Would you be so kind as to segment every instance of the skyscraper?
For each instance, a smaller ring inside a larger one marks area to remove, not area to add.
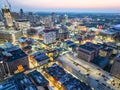
[[[14,25],[12,16],[11,15],[10,9],[5,6],[2,10],[4,18],[5,26],[7,28],[12,29]]]
[[[23,9],[20,9],[20,17],[23,18],[24,14]]]

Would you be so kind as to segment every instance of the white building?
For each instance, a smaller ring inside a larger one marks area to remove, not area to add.
[[[27,35],[27,30],[30,29],[30,22],[26,19],[20,19],[15,21],[17,22],[15,23],[17,28],[18,29],[22,30],[23,34],[23,35]]]
[[[47,30],[49,29],[43,31],[43,42],[46,44],[50,44],[56,42],[56,31],[53,29],[51,29]]]

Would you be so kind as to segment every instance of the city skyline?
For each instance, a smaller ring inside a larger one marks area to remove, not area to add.
[[[25,0],[24,2],[20,0],[9,0],[10,4],[11,4],[12,8],[13,11],[17,11],[21,8],[22,8],[26,11],[31,11],[36,12],[40,11],[49,12],[55,11],[56,12],[120,12],[120,1],[118,0],[104,0],[106,1],[102,0],[86,0],[82,1],[76,0],[72,1],[74,0],[63,0],[65,1],[57,0],[44,0],[46,1],[40,0],[35,0],[37,1],[31,0]],[[6,1],[4,0],[2,0],[1,3],[0,7],[3,7],[3,5],[7,5],[8,6]]]
[[[103,3],[103,0],[67,0],[23,0],[0,0],[0,62],[0,90],[120,90],[120,28],[120,1],[116,0],[105,0]]]

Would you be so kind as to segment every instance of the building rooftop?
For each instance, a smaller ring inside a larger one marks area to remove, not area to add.
[[[1,45],[2,50],[3,48],[1,55],[0,59],[1,58],[4,58],[2,59],[6,62],[11,62],[15,60],[19,60],[18,59],[28,56],[17,46],[13,46],[15,45],[9,44],[8,43],[4,45],[7,45],[2,47]]]
[[[102,30],[100,31],[102,34],[113,35],[119,32],[120,32],[120,28],[117,27],[119,26],[116,26],[111,29],[106,30]]]
[[[68,47],[73,48],[78,46],[72,41],[68,40],[66,41],[65,42],[65,43]]]
[[[47,57],[45,53],[37,52],[32,55],[35,59],[36,60],[39,62],[50,58],[48,56]]]
[[[7,89],[2,89],[3,90],[37,90],[37,89],[33,83],[32,83],[30,79],[26,77],[23,73],[18,73],[20,74],[17,74],[10,78],[6,81],[3,83],[7,83],[5,84],[7,85],[3,84],[3,86],[2,87]],[[8,86],[10,87],[7,87]],[[14,88],[12,88],[12,87],[13,87]],[[10,89],[10,88],[11,88],[11,89]],[[0,90],[1,90],[1,89],[0,89]]]
[[[84,83],[79,81],[78,79],[74,78],[69,78],[71,79],[63,84],[66,90],[93,90],[91,88]]]
[[[35,71],[29,73],[28,76],[31,77],[34,82],[39,86],[43,86],[43,87],[47,86],[49,82],[44,78],[42,74],[35,70]]]
[[[68,40],[64,42],[67,44],[71,44],[75,42]]]
[[[48,32],[57,31],[57,29],[53,28],[47,28],[43,29],[43,32],[47,33]]]
[[[53,64],[55,65],[52,65],[52,67],[47,68],[46,72],[57,80],[59,80],[61,77],[62,76],[66,73],[63,68],[59,67],[57,64]]]
[[[20,31],[14,30],[0,30],[0,33],[3,34],[14,34],[22,31],[18,30]]]
[[[102,68],[103,68],[109,63],[109,59],[105,57],[97,56],[99,57],[97,57],[91,62],[101,67]]]
[[[13,56],[7,57],[7,61],[5,62],[11,62],[15,60],[17,60],[21,58],[27,57],[27,53],[26,55],[21,49],[17,49],[19,50],[15,50],[10,52],[9,53]]]
[[[101,50],[109,53],[113,51],[114,50],[108,47],[104,48],[105,47],[101,48]]]
[[[29,22],[29,20],[25,19],[16,19],[17,22]]]
[[[0,84],[0,90],[18,90],[18,88],[17,84],[13,81],[7,81]]]
[[[56,79],[54,80],[57,80],[59,84],[63,85],[65,89],[66,90],[82,90],[80,89],[85,90],[91,90],[91,88],[84,83],[83,83],[79,80],[74,77],[70,74],[66,72],[65,71],[65,70],[56,64],[53,64],[51,67],[47,68],[46,72],[50,75]]]
[[[114,25],[113,28],[119,30],[120,30],[120,24],[116,24],[118,25]]]
[[[78,47],[89,51],[93,51],[96,50],[92,47],[84,45],[81,45]]]
[[[95,48],[100,48],[101,46],[102,45],[92,43],[90,42],[86,42],[85,45],[88,46]]]
[[[111,74],[103,70],[99,67],[91,63],[89,63],[81,59],[77,58],[71,54],[67,53],[69,54],[64,54],[64,55],[58,58],[58,61],[71,67],[75,70],[79,72],[77,73],[81,73],[82,75],[86,75],[84,74],[88,73],[88,69],[89,71],[89,77],[95,80],[97,80],[95,79],[99,80],[100,83],[102,83],[106,84],[106,88],[108,88],[108,90],[111,88],[111,90],[119,90],[118,86],[119,88],[119,83],[117,82],[120,82],[120,80],[119,79],[114,77],[110,75]],[[117,85],[113,85],[112,83],[108,83],[113,81],[112,80],[114,80],[116,84]],[[75,62],[79,65],[74,65],[73,61],[74,62]],[[93,71],[97,72],[97,73],[93,73]],[[103,79],[107,78],[107,83],[106,80]],[[105,78],[102,76],[103,74],[105,77]],[[100,76],[98,73],[101,73]],[[79,75],[81,74],[77,74]],[[87,88],[86,90],[88,90]]]
[[[120,58],[120,53],[115,57]]]

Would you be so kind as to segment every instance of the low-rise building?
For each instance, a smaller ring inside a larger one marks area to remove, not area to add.
[[[30,73],[27,75],[31,78],[32,82],[33,80],[39,89],[39,85],[40,86],[44,88],[48,88],[48,84],[49,84],[48,80],[45,79],[43,75],[39,72],[35,70],[35,71],[30,72]]]
[[[68,49],[70,51],[76,51],[77,45],[72,41],[68,40],[64,42],[64,48]]]
[[[101,48],[99,52],[99,55],[104,57],[108,57],[112,55],[113,50],[109,48]]]
[[[3,82],[3,83],[0,84],[0,90],[38,90],[36,87],[29,78],[28,78],[22,73],[18,73],[20,74],[17,74]]]
[[[15,46],[9,43],[5,43],[4,45],[7,45],[2,47],[1,45],[1,50],[2,48],[0,55],[1,53],[0,57],[3,63],[5,73],[8,74],[13,74],[17,71],[18,72],[24,71],[24,70],[29,68],[29,63],[27,55],[17,46]]]
[[[57,35],[56,33],[57,39],[63,40],[68,38],[69,36],[68,28],[64,25],[61,25],[57,31]]]
[[[18,90],[18,88],[17,84],[13,81],[7,81],[0,84],[0,90]]]
[[[111,74],[118,78],[120,78],[120,68],[119,70],[120,66],[120,54],[119,54],[115,57],[114,62],[111,69]]]
[[[29,56],[29,61],[31,62],[30,67],[31,68],[38,67],[36,66],[41,66],[48,63],[49,59],[48,55],[47,57],[45,53],[37,52]]]
[[[59,66],[63,67],[68,71],[74,75],[80,80],[81,80],[85,83],[89,85],[95,90],[119,90],[119,83],[117,82],[120,82],[119,79],[116,78],[110,75],[110,73],[104,71],[99,67],[88,62],[82,60],[73,56],[74,55],[67,53],[69,54],[64,54],[64,55],[58,58],[58,63],[57,61],[58,65],[61,65]],[[90,89],[86,89],[84,90],[88,90]]]
[[[62,68],[56,64],[53,64],[52,66],[46,69],[44,73],[45,77],[49,80],[54,84],[55,84],[56,87],[60,90],[91,90],[91,88],[84,83],[80,81],[74,77],[70,74],[68,73]]]
[[[94,59],[95,55],[95,49],[91,47],[84,45],[80,45],[78,49],[78,57],[84,60],[89,62]]]

